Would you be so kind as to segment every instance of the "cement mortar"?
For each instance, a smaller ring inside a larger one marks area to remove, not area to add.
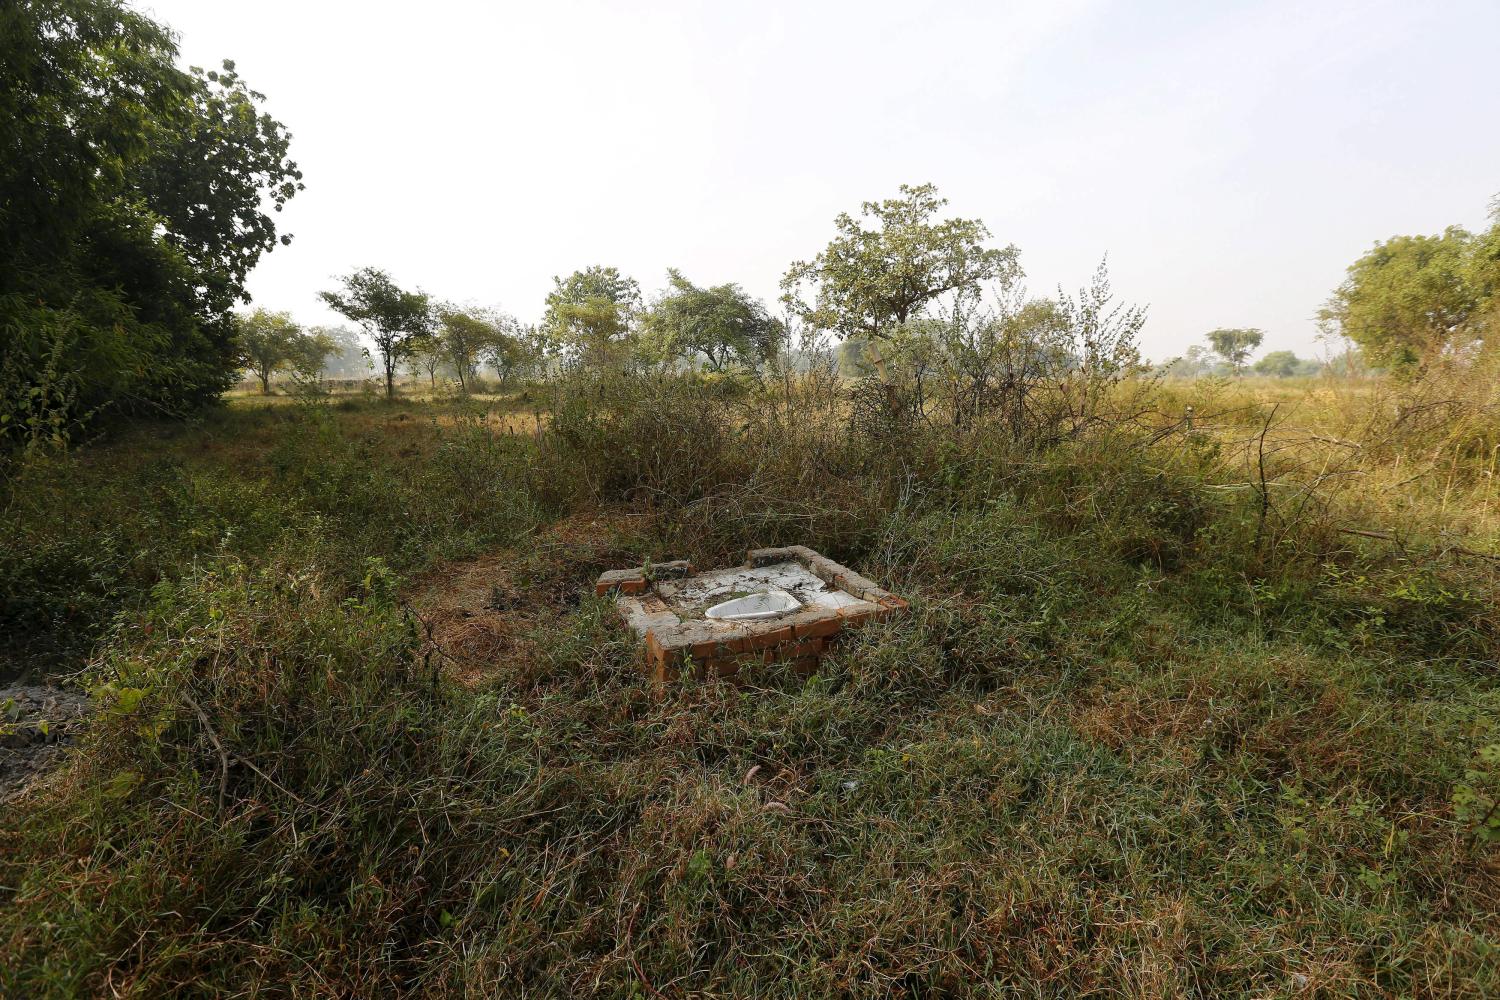
[[[799,562],[785,561],[758,567],[736,567],[704,573],[683,579],[657,582],[655,590],[682,620],[701,619],[707,608],[737,596],[778,588],[792,594],[806,608],[824,608],[835,609],[860,603],[859,599],[832,587]]]

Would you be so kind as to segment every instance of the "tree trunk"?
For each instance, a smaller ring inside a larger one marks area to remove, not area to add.
[[[269,370],[262,369],[258,374],[261,382],[263,395],[270,395],[270,390],[269,379],[270,375]]]

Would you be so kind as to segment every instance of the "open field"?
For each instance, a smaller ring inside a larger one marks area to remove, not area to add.
[[[1500,206],[1493,54],[1500,4],[792,4],[451,3],[362,6],[156,0],[0,2],[0,998],[150,998],[1130,998],[1500,998]]]
[[[10,672],[85,672],[103,712],[61,770],[0,811],[0,993],[22,996],[188,992],[554,996],[1387,995],[1491,997],[1500,991],[1500,859],[1476,812],[1500,786],[1480,749],[1500,741],[1494,414],[1472,407],[1420,426],[1375,382],[1165,382],[1146,417],[1039,450],[977,433],[884,429],[852,419],[837,395],[797,383],[729,396],[683,377],[640,376],[621,385],[558,386],[522,400],[236,400],[190,425],[149,426],[23,471],[4,504],[3,645]],[[648,684],[627,636],[586,586],[601,569],[686,556],[704,567],[740,559],[747,546],[808,543],[913,599],[910,617],[870,628],[808,681],[771,667],[740,688],[714,683]]]

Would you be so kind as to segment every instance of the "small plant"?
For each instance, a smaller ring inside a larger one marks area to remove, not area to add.
[[[1470,828],[1477,839],[1488,844],[1500,844],[1500,743],[1492,743],[1479,747],[1474,753],[1471,766],[1465,770],[1464,779],[1455,786],[1452,799],[1456,818]]]

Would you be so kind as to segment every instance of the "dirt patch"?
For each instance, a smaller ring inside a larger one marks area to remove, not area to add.
[[[630,512],[595,512],[564,518],[544,531],[526,548],[504,549],[468,560],[447,563],[421,575],[411,589],[410,603],[424,621],[431,643],[451,674],[464,685],[476,685],[509,663],[534,660],[537,637],[545,635],[545,625],[574,609],[602,569],[630,563],[635,556],[620,540],[640,530],[641,517]]]
[[[59,762],[81,727],[90,709],[90,698],[84,693],[75,689],[45,684],[15,684],[0,688],[0,804],[22,795],[37,778],[49,771]]]
[[[505,660],[527,655],[528,647],[524,635],[532,621],[525,601],[515,586],[511,574],[517,555],[508,549],[475,559],[446,565],[425,575],[411,603],[423,620],[430,642],[435,646],[447,669],[462,683],[471,686],[488,676]]]

